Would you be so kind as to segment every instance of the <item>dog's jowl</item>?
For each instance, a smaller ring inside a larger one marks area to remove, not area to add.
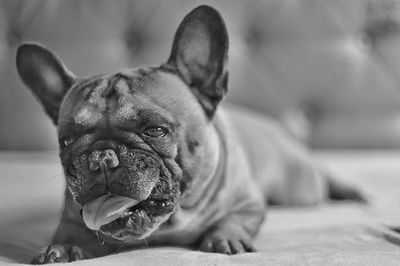
[[[59,226],[50,245],[44,248],[33,258],[32,263],[64,262],[107,255],[118,250],[150,245],[180,245],[211,252],[234,254],[255,251],[252,241],[265,217],[267,199],[282,204],[306,205],[319,203],[327,194],[327,184],[302,148],[296,145],[276,123],[266,119],[244,114],[233,108],[219,106],[228,88],[227,62],[228,38],[226,27],[218,12],[207,6],[200,6],[187,15],[177,30],[169,59],[159,67],[130,69],[87,78],[76,77],[53,52],[37,44],[29,43],[20,46],[17,53],[17,68],[22,79],[40,102],[58,129],[61,160],[66,179],[65,206]]]

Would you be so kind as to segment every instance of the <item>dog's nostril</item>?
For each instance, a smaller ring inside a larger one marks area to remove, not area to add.
[[[107,167],[110,168],[114,168],[118,166],[119,165],[119,161],[117,156],[114,150],[108,149],[103,152],[104,156],[104,162],[105,162]]]
[[[98,162],[90,161],[89,162],[89,170],[92,171],[97,171],[99,168],[99,164]]]
[[[88,166],[90,171],[96,171],[101,168],[102,169],[106,169],[111,168],[109,169],[115,168],[119,165],[119,161],[117,156],[114,150],[110,149],[106,149],[108,150],[98,151],[99,150],[92,152],[92,153],[89,157],[88,162]]]

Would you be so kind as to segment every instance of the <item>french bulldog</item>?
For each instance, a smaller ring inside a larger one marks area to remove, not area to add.
[[[256,251],[251,242],[264,220],[268,202],[292,205],[311,205],[319,203],[330,195],[355,197],[356,193],[351,188],[339,187],[329,192],[330,182],[313,162],[307,153],[278,123],[261,116],[230,106],[219,106],[228,88],[227,56],[228,52],[228,34],[223,20],[216,10],[208,6],[200,6],[186,16],[176,32],[169,59],[159,67],[144,67],[78,79],[52,51],[33,43],[22,44],[17,51],[17,69],[23,81],[33,92],[57,128],[60,148],[60,156],[66,179],[65,204],[60,223],[52,241],[33,258],[32,263],[37,264],[73,261],[102,256],[123,250],[150,245],[175,245],[196,247],[203,251],[232,254]],[[132,201],[121,214],[92,230],[85,219],[85,207],[98,204],[96,200],[116,196]]]

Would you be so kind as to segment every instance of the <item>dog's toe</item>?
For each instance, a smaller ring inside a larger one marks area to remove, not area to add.
[[[38,255],[37,255],[31,260],[31,264],[45,264],[58,263],[62,263],[80,260],[87,259],[88,257],[84,251],[80,248],[75,246],[63,245],[50,245],[40,250]]]
[[[221,238],[217,236],[204,239],[200,246],[200,250],[205,252],[220,253],[229,255],[238,254],[249,252],[255,252],[256,250],[250,241],[245,240],[238,238],[233,237],[231,238]]]

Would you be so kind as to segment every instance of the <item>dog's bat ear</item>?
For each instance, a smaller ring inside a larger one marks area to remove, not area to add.
[[[58,115],[59,109],[63,98],[76,79],[74,75],[70,72],[56,55],[51,51],[39,45],[30,43],[19,46],[17,52],[16,61],[18,73],[26,85],[31,89],[33,93],[41,103],[55,125],[57,125]]]
[[[187,15],[179,26],[174,39],[171,54],[167,64],[174,69],[191,89],[199,101],[208,116],[212,117],[219,102],[221,101],[227,90],[227,74],[226,67],[228,48],[228,36],[225,24],[220,14],[214,9],[208,6],[199,6]]]

